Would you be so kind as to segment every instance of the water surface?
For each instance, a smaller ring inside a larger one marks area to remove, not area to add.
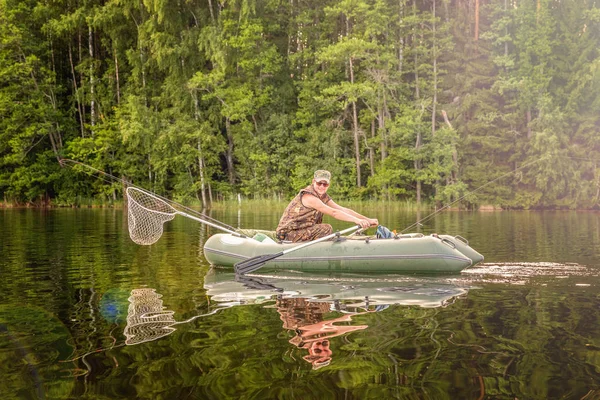
[[[163,237],[153,246],[138,246],[129,239],[126,220],[121,210],[0,210],[0,398],[299,398],[404,398],[455,399],[504,398],[509,399],[600,398],[600,215],[592,212],[444,212],[427,221],[419,230],[425,234],[436,233],[459,234],[486,257],[485,263],[451,276],[419,276],[311,275],[287,272],[253,275],[238,281],[229,271],[211,269],[202,256],[202,244],[215,230],[179,216],[165,225]],[[274,229],[285,203],[279,209],[261,208],[215,212],[211,216],[233,226]],[[415,222],[417,215],[380,205],[360,210],[399,231]]]

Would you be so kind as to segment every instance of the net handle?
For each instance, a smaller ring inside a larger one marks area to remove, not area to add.
[[[227,232],[235,232],[235,228],[202,213],[154,193],[134,185],[128,180],[119,178],[106,172],[79,161],[65,158],[59,158],[59,164],[63,167],[68,167],[75,170],[75,166],[79,166],[84,169],[80,171],[89,175],[96,174],[104,181],[111,184],[118,182],[127,188],[132,187],[150,195],[170,205],[172,204],[181,209],[185,209],[189,213],[198,215],[209,221],[212,221],[212,226]],[[224,226],[228,229],[223,229]]]
[[[129,186],[126,190],[128,201],[132,201],[138,206],[151,213],[171,216],[174,215],[180,215],[193,220],[239,237],[246,237],[246,236],[232,230],[198,217],[182,211],[178,210],[162,198],[152,193],[134,186]],[[148,208],[139,202],[135,197],[130,195],[130,190],[133,192],[138,192],[153,199],[153,200],[161,203],[167,207],[173,211],[169,213]]]
[[[183,216],[204,224],[223,231],[239,237],[247,237],[244,235],[229,229],[223,227],[213,223],[181,211],[176,210],[175,214],[181,215]]]

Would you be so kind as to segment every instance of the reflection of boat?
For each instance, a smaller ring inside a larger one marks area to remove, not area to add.
[[[468,289],[446,282],[442,279],[433,277],[400,277],[391,275],[372,277],[357,275],[346,275],[335,277],[330,277],[317,274],[280,272],[267,275],[237,276],[232,272],[213,268],[206,274],[204,286],[212,301],[221,302],[258,303],[271,299],[276,295],[280,297],[301,297],[316,301],[345,302],[345,307],[362,308],[381,305],[414,305],[422,307],[438,307],[444,305],[454,298],[467,293]]]
[[[279,257],[266,263],[263,268],[267,270],[285,269],[312,272],[347,272],[390,273],[414,272],[423,273],[455,273],[483,261],[483,256],[470,247],[466,240],[458,236],[438,235],[406,234],[390,239],[380,239],[369,237],[343,237],[336,240],[317,243]],[[208,239],[204,246],[204,254],[208,261],[214,265],[230,267],[239,262],[257,256],[277,253],[296,247],[299,243],[278,243],[271,240],[260,241],[247,237],[241,237],[228,234],[215,234]]]
[[[438,307],[446,305],[453,299],[467,293],[468,289],[449,283],[442,277],[410,277],[394,275],[379,275],[374,277],[356,274],[341,274],[336,276],[293,272],[277,272],[267,275],[237,275],[225,269],[210,269],[204,279],[204,287],[211,300],[219,304],[255,304],[270,301],[269,308],[274,307],[279,314],[284,328],[294,333],[289,343],[306,352],[301,358],[311,364],[314,370],[331,364],[334,352],[332,338],[367,329],[369,325],[352,323],[353,317],[379,311],[384,311],[391,305],[401,305],[427,307]]]

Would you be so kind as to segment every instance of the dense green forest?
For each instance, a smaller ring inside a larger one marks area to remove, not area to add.
[[[59,158],[72,158],[179,201],[209,203],[235,197],[286,199],[309,181],[314,168],[327,168],[334,174],[333,194],[348,199],[451,203],[461,199],[464,206],[491,204],[511,208],[596,208],[600,198],[600,6],[596,0],[214,0],[0,0],[0,200],[7,204],[72,204],[85,197],[108,203],[122,196],[122,185],[59,166]]]

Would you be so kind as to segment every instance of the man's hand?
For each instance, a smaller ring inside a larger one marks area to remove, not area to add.
[[[357,219],[356,223],[364,230],[369,228],[371,225],[370,219]]]

